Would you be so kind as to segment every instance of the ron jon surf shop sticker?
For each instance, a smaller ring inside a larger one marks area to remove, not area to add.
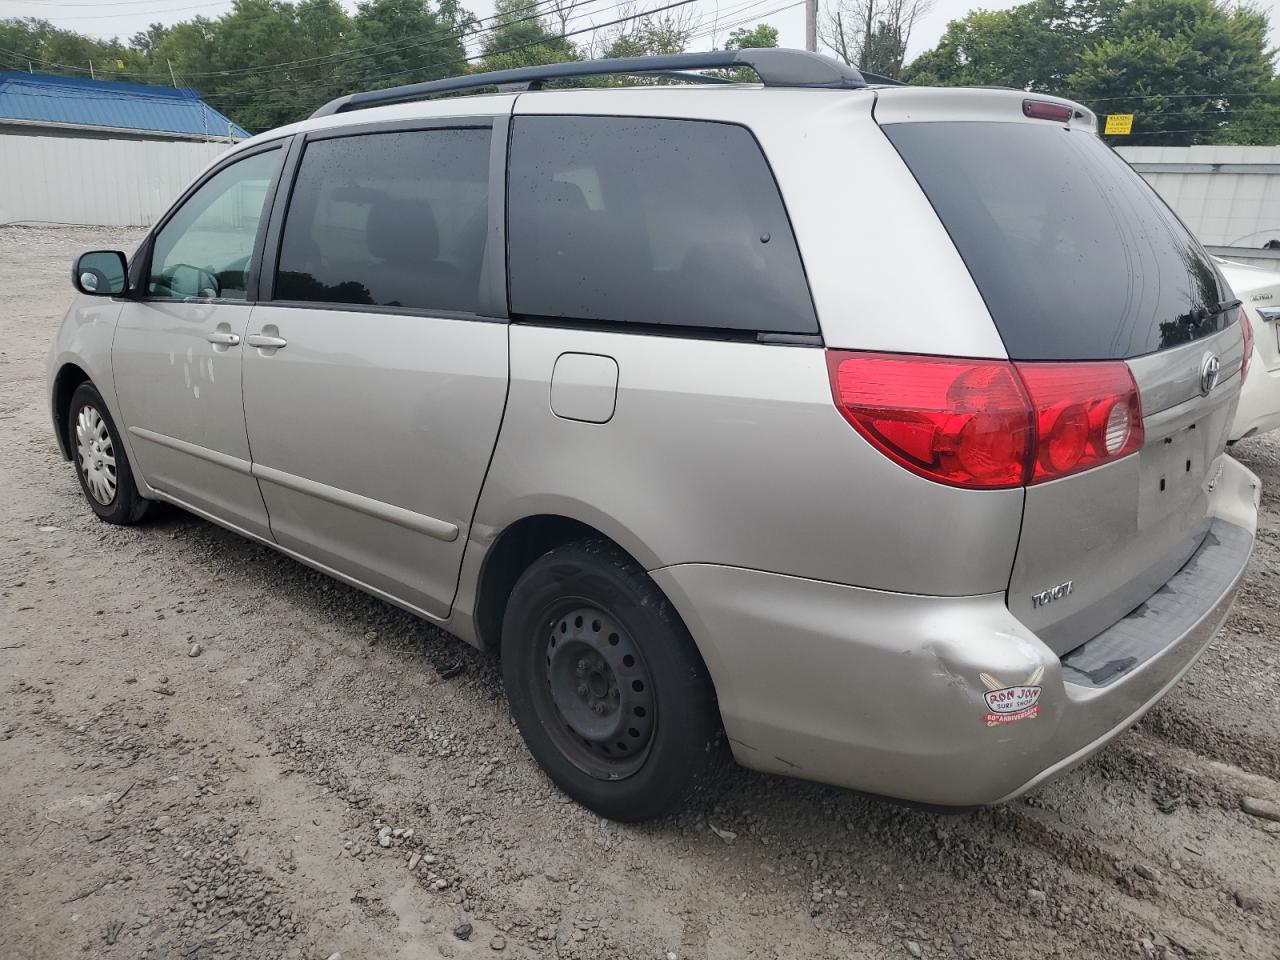
[[[1037,667],[1022,685],[1006,685],[988,673],[980,673],[980,679],[988,691],[983,695],[988,710],[983,716],[983,722],[990,727],[1035,718],[1040,712],[1039,700],[1042,692],[1040,681],[1043,676],[1043,667]]]

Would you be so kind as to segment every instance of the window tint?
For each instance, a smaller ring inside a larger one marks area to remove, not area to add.
[[[247,299],[246,278],[265,199],[280,158],[279,148],[258,153],[225,167],[203,184],[156,234],[146,289],[150,297],[215,297],[233,300]]]
[[[513,123],[509,194],[509,259],[511,308],[518,315],[763,331],[817,333],[817,324],[794,238],[773,177],[752,135],[744,128],[727,124],[660,119],[573,117],[518,117]]]
[[[489,128],[375,133],[309,142],[301,160],[283,232],[275,294],[277,300],[377,305],[448,311],[475,311],[488,224]]]
[[[1125,359],[1184,343],[1220,329],[1225,315],[1204,313],[1221,299],[1214,267],[1199,245],[1148,185],[1094,135],[1049,124],[980,122],[922,122],[885,125],[884,130],[926,193],[968,267],[1012,359]]]

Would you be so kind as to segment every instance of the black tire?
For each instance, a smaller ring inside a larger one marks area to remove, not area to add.
[[[143,520],[151,503],[140,496],[133,478],[130,464],[118,431],[100,394],[90,382],[84,382],[77,387],[72,396],[68,414],[67,433],[76,473],[86,500],[101,520],[118,525],[133,525]],[[82,412],[91,418],[95,414],[107,436],[110,446],[100,445],[99,450],[107,450],[108,458],[96,458],[93,449],[82,450],[78,426]],[[111,479],[110,496],[106,498],[101,481],[104,475]],[[114,473],[104,473],[110,457],[114,457]],[[85,457],[86,451],[90,455],[88,468]]]
[[[712,684],[688,631],[666,598],[641,567],[609,540],[586,540],[556,548],[532,563],[515,584],[505,613],[501,645],[503,680],[513,717],[531,753],[551,779],[574,800],[607,818],[623,821],[642,821],[670,813],[711,778],[725,756],[723,734]]]

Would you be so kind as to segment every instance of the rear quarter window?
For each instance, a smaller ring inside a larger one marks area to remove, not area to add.
[[[776,184],[759,146],[746,128],[723,123],[642,118],[532,116],[515,118],[511,139],[508,228],[511,310],[515,316],[644,325],[813,334],[819,331],[796,243]]]
[[[1225,315],[1214,312],[1222,298],[1215,268],[1199,244],[1148,185],[1093,134],[1050,124],[946,121],[885,124],[883,130],[915,176],[958,249],[990,311],[1010,357],[1025,360],[1085,360],[1130,358],[1195,340],[1221,329]],[[946,304],[921,304],[934,310]]]

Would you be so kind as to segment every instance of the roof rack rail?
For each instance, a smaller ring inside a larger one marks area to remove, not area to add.
[[[754,71],[766,87],[841,89],[863,88],[868,85],[859,71],[820,54],[797,50],[773,48],[750,48],[738,50],[697,52],[655,56],[577,61],[473,74],[353,94],[335,99],[313,112],[312,117],[322,117],[364,108],[425,99],[436,95],[490,87],[537,89],[548,80],[611,75],[655,75],[715,83],[723,78],[702,77],[685,71],[746,67]]]
[[[869,73],[865,71],[859,71],[868,85],[903,86],[910,85],[905,81],[885,76]]]

